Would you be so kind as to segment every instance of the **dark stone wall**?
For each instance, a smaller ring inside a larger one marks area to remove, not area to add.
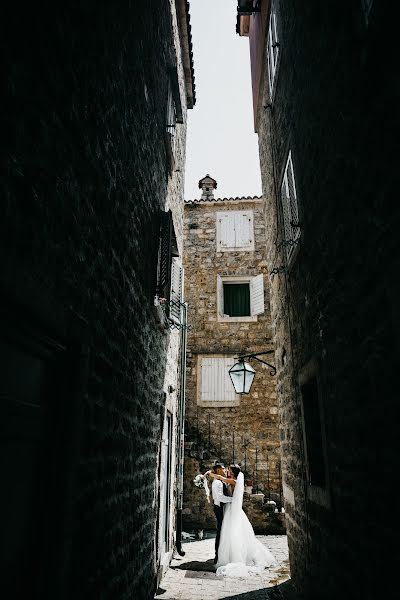
[[[394,306],[398,293],[399,254],[398,245],[399,204],[394,200],[398,189],[397,144],[399,83],[393,72],[397,35],[385,2],[374,1],[367,25],[360,2],[349,2],[345,9],[332,2],[293,3],[286,0],[275,1],[281,47],[275,94],[271,108],[265,72],[263,101],[257,118],[263,186],[266,206],[269,270],[286,265],[286,271],[271,278],[271,307],[278,371],[278,395],[280,400],[283,476],[287,492],[285,500],[292,577],[298,589],[310,597],[374,597],[378,584],[375,574],[382,568],[395,532],[393,523],[382,514],[393,496],[394,468],[398,461],[394,415],[398,397],[399,318]],[[312,360],[318,364],[328,469],[327,503],[316,501],[306,480],[300,404],[300,379]],[[301,237],[294,263],[288,266],[282,248],[280,189],[288,150],[291,148],[300,209]]]
[[[1,200],[0,239],[5,291],[11,298],[19,285],[38,292],[57,311],[74,316],[86,325],[83,343],[87,357],[87,373],[82,395],[81,446],[75,493],[75,518],[67,534],[68,559],[62,567],[66,583],[61,591],[49,590],[49,597],[90,598],[150,598],[154,595],[156,562],[155,535],[158,508],[155,486],[163,401],[162,389],[167,337],[159,331],[152,310],[156,273],[158,233],[158,211],[164,208],[168,179],[164,134],[168,75],[173,53],[170,6],[160,0],[150,0],[139,11],[133,2],[108,3],[87,0],[73,5],[39,3],[27,5],[11,4],[3,11],[0,40],[3,69],[1,125]]]

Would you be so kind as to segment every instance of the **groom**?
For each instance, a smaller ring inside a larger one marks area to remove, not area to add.
[[[228,491],[226,486],[220,479],[214,479],[212,483],[212,494],[214,506],[214,512],[217,522],[217,533],[215,541],[215,553],[214,564],[216,564],[218,560],[218,551],[220,540],[220,536],[223,518],[223,507],[225,503],[232,502],[232,497],[228,496]],[[225,476],[224,466],[217,462],[213,467],[213,472],[221,476]]]

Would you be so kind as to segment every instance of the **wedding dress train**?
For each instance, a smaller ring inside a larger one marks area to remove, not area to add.
[[[232,503],[225,505],[218,555],[217,569],[216,574],[233,577],[243,577],[261,573],[263,569],[275,565],[276,561],[271,553],[255,536],[252,526],[242,508],[244,488],[244,474],[239,472],[233,495]]]

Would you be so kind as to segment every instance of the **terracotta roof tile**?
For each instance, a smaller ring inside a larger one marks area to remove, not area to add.
[[[196,203],[215,202],[238,201],[243,201],[260,200],[264,197],[262,196],[246,196],[248,197],[242,196],[244,197],[216,198],[211,198],[201,199],[203,198],[195,199],[185,200],[185,203]]]

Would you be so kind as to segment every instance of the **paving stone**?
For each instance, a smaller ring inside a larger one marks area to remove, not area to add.
[[[184,544],[185,556],[174,555],[170,567],[161,582],[156,598],[158,600],[219,600],[238,597],[242,600],[256,600],[283,599],[278,589],[280,584],[290,579],[287,539],[285,535],[277,535],[275,536],[256,536],[260,541],[265,544],[272,553],[277,561],[277,566],[264,571],[262,575],[247,578],[217,577],[212,559],[214,555],[214,540],[210,539],[190,542]]]

